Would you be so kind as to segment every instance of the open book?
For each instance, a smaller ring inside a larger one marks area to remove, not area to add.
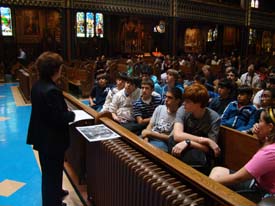
[[[84,111],[82,110],[73,110],[74,114],[75,112],[75,117],[74,121],[69,123],[70,124],[75,123],[73,122],[77,122],[81,120],[85,120],[94,119],[93,117]]]
[[[99,124],[97,125],[88,126],[76,127],[76,128],[89,142],[105,140],[112,139],[120,137],[119,135],[112,130],[108,128],[108,127],[103,124]]]

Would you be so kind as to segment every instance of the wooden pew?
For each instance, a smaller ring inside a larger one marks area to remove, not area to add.
[[[70,87],[69,85],[72,85],[76,87],[80,90],[82,98],[83,97],[88,97],[92,88],[94,84],[93,74],[94,72],[94,67],[89,63],[85,64],[81,64],[77,61],[77,65],[82,65],[82,67],[80,68],[71,67],[67,65],[62,65],[62,69],[61,86],[64,91],[68,92]]]
[[[4,82],[5,81],[4,77],[4,73],[5,69],[4,64],[3,62],[0,62],[0,82]]]
[[[116,132],[121,135],[121,140],[133,148],[143,156],[145,156],[157,165],[162,168],[169,173],[174,177],[178,179],[189,187],[199,195],[205,198],[205,205],[256,205],[252,202],[239,195],[233,191],[214,181],[210,179],[206,176],[194,169],[180,161],[174,157],[156,148],[145,142],[132,133],[115,122],[109,118],[105,117],[101,117],[98,119],[107,126]],[[69,95],[65,93],[65,97],[71,104],[80,109],[84,109],[85,111],[93,116],[97,117],[98,114],[93,110],[87,106],[83,104]],[[89,160],[92,151],[88,148],[93,144],[86,144],[86,163],[87,175],[92,174],[91,171],[96,169],[93,164]],[[94,187],[98,187],[95,182],[90,182],[92,178],[88,176],[88,189],[89,195],[91,195]],[[221,140],[219,141],[224,142],[224,146],[228,146],[232,147],[233,144],[230,143],[228,138],[228,140]],[[224,131],[222,131],[221,139],[225,138],[228,133]],[[227,158],[225,164],[231,166],[236,163],[229,164],[231,160]],[[225,148],[225,154],[229,153],[232,149]],[[102,145],[105,141],[96,145],[102,147],[104,146]],[[89,202],[86,202],[86,206],[90,204]],[[236,159],[239,160],[239,154]],[[116,193],[120,191],[112,191]],[[242,145],[246,144],[243,141]],[[94,148],[98,150],[98,147]],[[238,146],[237,149],[241,149]]]
[[[17,71],[17,76],[19,79],[19,90],[20,88],[22,95],[23,93],[23,98],[27,101],[31,100],[30,99],[30,87],[31,89],[30,82],[30,74],[26,71],[23,69],[21,69]]]
[[[244,166],[252,156],[256,153],[259,148],[259,144],[257,138],[253,136],[247,134],[221,125],[219,142],[222,152],[221,158],[222,158],[221,162],[222,162],[224,166],[234,170],[237,170]]]

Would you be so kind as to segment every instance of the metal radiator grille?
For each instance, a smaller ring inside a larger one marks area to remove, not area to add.
[[[87,161],[89,161],[87,171],[89,173],[87,181],[90,182],[91,188],[87,187],[88,195],[94,198],[96,206],[173,206],[190,205],[194,206],[199,205],[204,205],[204,198],[199,195],[158,166],[143,155],[132,148],[121,140],[119,139],[88,144],[87,155]]]

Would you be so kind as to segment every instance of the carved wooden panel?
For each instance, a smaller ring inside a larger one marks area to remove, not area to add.
[[[65,1],[67,0],[1,0],[1,3],[8,5],[28,6],[32,6],[47,7],[57,7],[55,8],[65,7]]]
[[[260,28],[273,29],[274,31],[275,27],[275,23],[274,18],[275,20],[275,16],[274,12],[273,14],[270,13],[260,12],[256,10],[252,10],[251,13],[251,15],[250,26],[254,28]]]
[[[72,7],[78,9],[89,9],[101,11],[106,12],[111,12],[129,14],[137,14],[154,15],[169,16],[170,14],[170,5],[171,1],[169,0],[106,0],[102,1],[98,0],[76,0],[72,3]]]
[[[220,4],[214,4],[192,1],[177,1],[176,12],[176,16],[181,18],[199,21],[204,21],[225,24],[244,25],[245,19],[245,11],[240,8],[231,6],[227,6]]]

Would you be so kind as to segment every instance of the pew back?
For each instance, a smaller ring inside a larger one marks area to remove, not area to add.
[[[239,131],[223,126],[221,126],[220,131],[219,145],[221,146],[222,152],[222,160],[221,162],[227,167],[234,170],[237,170],[244,166],[251,158],[257,151],[259,149],[259,145],[258,141],[255,137]]]

